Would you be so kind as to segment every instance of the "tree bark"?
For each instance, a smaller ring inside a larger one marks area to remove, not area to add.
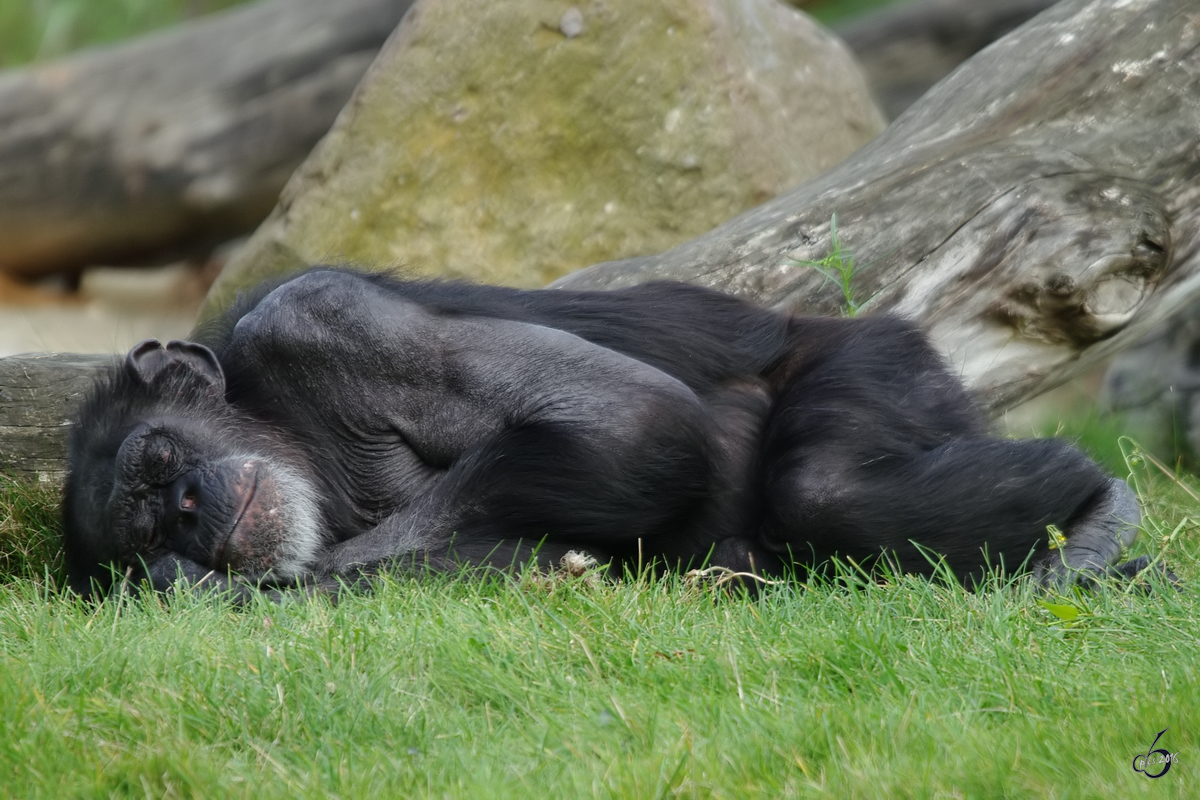
[[[412,0],[268,0],[209,17],[115,47],[95,49],[58,61],[0,75],[0,271],[29,275],[129,259],[187,241],[219,241],[252,229],[271,210],[286,179],[329,127]]]
[[[1060,383],[1127,345],[1200,292],[1200,7],[1192,0],[1065,0],[972,58],[893,123],[883,134],[834,169],[694,240],[661,254],[592,266],[555,283],[563,288],[613,288],[662,278],[695,282],[794,312],[838,314],[842,291],[802,260],[819,260],[831,251],[830,219],[836,213],[841,244],[858,257],[853,285],[867,313],[893,312],[921,321],[989,411],[996,413]]]
[[[0,472],[40,482],[59,483],[65,474],[66,436],[76,407],[102,370],[117,362],[117,356],[58,354],[38,354],[0,358]]]

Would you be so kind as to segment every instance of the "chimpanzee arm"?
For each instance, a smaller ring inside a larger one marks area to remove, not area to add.
[[[610,547],[652,537],[683,523],[710,490],[708,411],[683,383],[645,364],[556,329],[514,321],[431,312],[360,277],[332,271],[306,274],[272,293],[239,323],[224,356],[233,401],[298,435],[308,449],[323,454],[315,468],[331,483],[330,493],[356,506],[359,517],[384,517],[371,531],[334,532],[341,541],[325,555],[319,573],[341,573],[398,556],[454,550],[473,562],[517,539]]]
[[[542,547],[541,561],[549,564],[566,549],[585,550],[595,557],[631,551],[640,537],[652,548],[655,539],[681,526],[702,501],[708,488],[707,467],[700,441],[669,435],[597,440],[580,431],[552,423],[532,423],[511,428],[487,440],[457,461],[433,487],[412,505],[397,512],[370,531],[333,546],[323,558],[318,574],[351,574],[359,567],[398,556],[418,554],[438,562],[505,565],[525,560],[533,548]]]
[[[316,594],[335,595],[344,587],[344,582],[333,577],[296,579],[282,582],[279,588],[258,585],[253,579],[230,573],[227,569],[213,569],[178,554],[170,553],[143,563],[140,568],[131,569],[127,576],[128,580],[118,581],[112,588],[111,593],[126,592],[136,595],[144,587],[156,592],[164,593],[175,590],[200,593],[225,599],[239,606],[250,603],[255,596],[262,596],[278,601],[286,596],[284,589],[294,590],[299,589]]]
[[[203,586],[218,593],[229,592],[235,597],[244,598],[251,591],[250,587],[235,581],[231,581],[227,573],[201,565],[183,556],[171,553],[145,564],[131,575],[131,584],[136,588],[143,580],[155,591],[164,592],[170,589],[179,582],[185,585],[197,587]]]

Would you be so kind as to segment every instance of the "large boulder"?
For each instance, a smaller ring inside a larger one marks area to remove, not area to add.
[[[635,0],[471,2],[467,0],[418,0],[381,53],[333,128],[289,182],[276,209],[229,266],[209,296],[206,313],[222,308],[240,287],[312,262],[351,262],[362,266],[531,287],[595,262],[668,249],[831,167],[882,130],[883,118],[847,48],[803,14],[775,0]]]

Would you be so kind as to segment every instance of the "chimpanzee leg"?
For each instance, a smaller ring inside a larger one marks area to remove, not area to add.
[[[1140,513],[1134,494],[1125,482],[1114,478],[1096,495],[1085,509],[1073,519],[1066,531],[1066,543],[1056,550],[1039,556],[1034,563],[1034,578],[1043,586],[1063,586],[1073,581],[1080,572],[1100,575],[1107,574],[1111,565],[1118,561],[1123,549],[1129,546],[1137,536]],[[1115,573],[1125,575],[1125,570]]]
[[[977,437],[957,440],[933,450],[907,457],[885,456],[874,462],[843,463],[837,467],[821,452],[798,460],[790,470],[781,471],[769,486],[769,515],[764,540],[774,548],[789,547],[798,560],[820,562],[836,554],[863,564],[888,551],[904,571],[929,574],[933,568],[926,553],[944,557],[949,568],[962,577],[987,564],[1014,569],[1035,552],[1038,577],[1043,583],[1060,582],[1081,569],[1100,570],[1115,562],[1136,533],[1136,504],[1126,499],[1128,490],[1121,481],[1106,478],[1088,459],[1066,444],[1050,440],[1010,441]],[[1045,553],[1051,523],[1066,535],[1066,544],[1059,552]]]
[[[969,424],[970,403],[919,336],[902,326],[889,337],[874,336],[870,329],[820,360],[798,368],[783,391],[766,430],[762,471],[766,507],[761,542],[776,552],[789,552],[799,564],[817,565],[835,555],[871,564],[886,552],[904,571],[931,574],[930,556],[941,556],[957,576],[979,575],[985,564],[1013,569],[1035,554],[1039,578],[1048,583],[1070,578],[1076,571],[1101,569],[1114,562],[1137,529],[1136,506],[1124,484],[1105,476],[1090,459],[1071,446],[1056,440],[1003,441],[982,434],[980,427]],[[1045,558],[1050,523],[1065,532],[1067,545],[1053,556],[1062,566]]]

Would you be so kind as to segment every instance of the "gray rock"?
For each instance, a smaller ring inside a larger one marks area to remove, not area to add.
[[[207,314],[222,308],[240,288],[308,262],[331,261],[531,287],[598,261],[661,251],[687,240],[836,164],[880,131],[884,120],[847,48],[803,14],[774,0],[596,0],[576,4],[577,16],[553,0],[481,4],[464,0],[418,0],[383,50],[330,133],[290,180],[275,211],[226,270],[208,298]]]

